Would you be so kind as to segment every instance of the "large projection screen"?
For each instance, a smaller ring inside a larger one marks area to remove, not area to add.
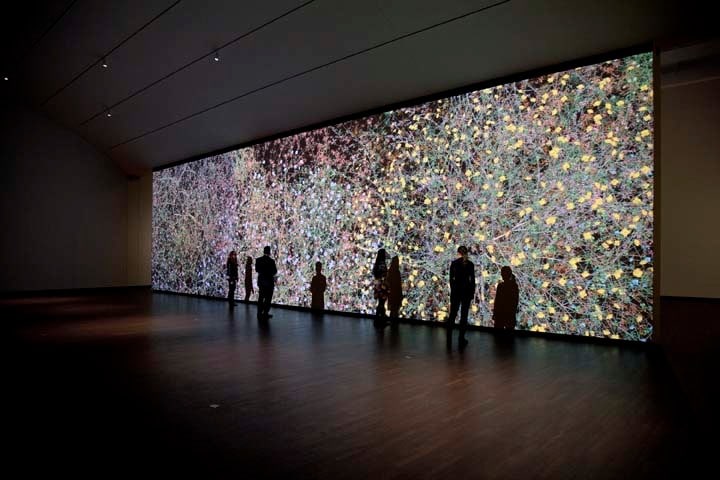
[[[243,297],[244,258],[261,256],[264,245],[271,245],[279,272],[273,302],[293,306],[310,306],[309,286],[316,260],[323,262],[328,282],[324,308],[342,312],[375,313],[371,270],[378,247],[399,258],[403,292],[400,317],[445,322],[449,312],[448,268],[459,244],[469,245],[479,284],[470,314],[470,323],[492,327],[492,308],[501,265],[511,265],[521,290],[517,329],[641,341],[651,338],[653,302],[653,114],[652,53],[644,53],[423,103],[258,144],[154,172],[153,179],[153,225],[152,284],[158,290],[222,297],[227,292],[224,264],[230,249],[238,252],[241,275],[237,297]]]

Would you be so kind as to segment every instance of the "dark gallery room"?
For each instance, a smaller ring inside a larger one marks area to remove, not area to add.
[[[668,0],[278,0],[267,2],[168,0],[54,0],[5,3],[0,9],[0,322],[4,370],[4,478],[68,478],[429,479],[602,479],[693,478],[711,475],[720,427],[720,254],[720,35],[712,2]]]

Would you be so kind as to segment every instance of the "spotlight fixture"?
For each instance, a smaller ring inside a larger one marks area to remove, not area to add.
[[[9,77],[7,76],[5,76],[3,77],[4,81],[9,81]]]
[[[213,59],[215,62],[219,62],[220,60],[220,58],[219,51],[215,51],[215,53],[213,57]]]
[[[109,110],[106,114],[106,115],[108,118],[113,116],[112,115],[112,114]]]
[[[104,68],[108,68],[108,64],[106,58],[104,58],[103,57],[101,66]]]

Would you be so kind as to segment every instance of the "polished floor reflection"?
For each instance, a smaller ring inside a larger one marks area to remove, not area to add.
[[[0,299],[6,374],[4,430],[12,445],[6,458],[24,477],[69,473],[85,477],[173,475],[212,477],[357,479],[374,478],[646,478],[690,473],[696,463],[692,424],[667,367],[658,355],[641,348],[587,344],[537,338],[504,338],[482,332],[468,332],[469,345],[462,351],[447,348],[444,329],[405,324],[376,329],[371,320],[273,309],[274,318],[258,324],[254,306],[238,305],[233,311],[223,302],[135,290],[123,293]]]

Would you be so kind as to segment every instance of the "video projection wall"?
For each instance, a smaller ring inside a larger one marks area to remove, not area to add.
[[[476,269],[478,287],[470,315],[470,323],[492,326],[492,308],[501,265],[511,265],[521,289],[517,328],[537,331],[644,341],[652,334],[653,272],[653,117],[652,54],[646,53],[493,87],[314,130],[155,172],[153,178],[153,234],[152,279],[154,289],[222,297],[228,291],[224,266],[229,250],[237,250],[241,269],[237,297],[244,298],[243,277],[245,258],[261,256],[263,245],[271,245],[279,270],[274,303],[310,306],[309,287],[316,260],[323,262],[328,282],[326,309],[374,314],[371,270],[378,247],[400,259],[403,295],[400,316],[431,321],[446,321],[449,311],[448,269],[460,244],[469,246]]]

